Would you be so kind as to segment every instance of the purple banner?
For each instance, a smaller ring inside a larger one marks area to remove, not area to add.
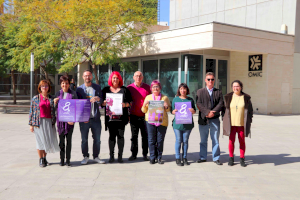
[[[191,109],[191,102],[175,102],[175,109],[177,109],[178,110],[175,115],[175,120],[176,124],[192,124],[192,114],[189,109],[190,107]]]
[[[62,99],[64,100],[59,100],[58,107],[58,120],[62,122],[85,122],[89,121],[91,109],[91,104],[89,100],[85,99]]]

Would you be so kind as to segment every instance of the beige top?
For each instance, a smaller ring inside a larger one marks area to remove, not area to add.
[[[240,96],[237,96],[233,95],[232,98],[230,105],[231,122],[231,126],[244,126],[244,109],[245,105],[244,100],[244,95]]]

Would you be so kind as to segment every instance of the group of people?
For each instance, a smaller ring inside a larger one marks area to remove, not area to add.
[[[143,74],[139,71],[135,72],[133,77],[134,82],[125,88],[120,73],[115,71],[110,74],[107,87],[101,88],[98,84],[92,83],[93,76],[91,70],[85,70],[83,74],[84,83],[74,91],[70,87],[70,81],[68,76],[60,76],[61,89],[54,96],[50,96],[51,86],[49,80],[42,80],[38,86],[39,94],[33,97],[29,115],[30,130],[35,133],[37,150],[39,157],[39,166],[44,167],[49,164],[46,158],[47,153],[52,153],[60,151],[60,166],[71,166],[72,135],[74,128],[74,122],[61,122],[56,120],[58,103],[60,99],[88,99],[91,103],[91,109],[89,121],[79,123],[82,141],[81,146],[83,157],[81,164],[87,164],[89,160],[88,134],[91,128],[93,143],[93,158],[95,162],[103,164],[106,162],[99,157],[101,143],[100,139],[101,133],[100,107],[105,107],[107,103],[106,99],[107,93],[117,93],[123,95],[123,114],[116,120],[111,120],[113,116],[105,114],[105,128],[109,133],[109,148],[110,154],[109,163],[116,162],[114,153],[116,142],[118,147],[118,162],[123,164],[124,134],[126,125],[130,123],[132,136],[131,141],[131,155],[127,160],[132,161],[137,160],[138,150],[138,136],[141,131],[143,161],[148,161],[152,164],[163,164],[162,157],[165,137],[168,125],[168,111],[175,115],[172,123],[176,139],[175,146],[175,159],[178,166],[189,165],[187,157],[189,135],[194,127],[193,119],[191,124],[177,124],[175,118],[178,111],[175,107],[175,102],[192,102],[189,110],[192,114],[196,114],[196,105],[199,111],[198,121],[200,134],[200,153],[198,163],[207,162],[207,145],[209,133],[212,141],[212,156],[214,163],[221,166],[219,141],[220,129],[220,115],[223,120],[223,134],[229,137],[229,166],[234,166],[234,148],[235,138],[237,132],[240,145],[240,164],[245,168],[245,136],[249,136],[253,113],[252,104],[249,96],[242,91],[244,85],[238,80],[233,81],[231,85],[233,92],[224,96],[220,90],[214,87],[215,78],[214,73],[208,72],[205,77],[206,87],[198,90],[195,102],[189,95],[189,89],[186,83],[181,83],[178,88],[177,93],[171,104],[168,97],[161,93],[162,86],[158,80],[154,80],[150,86],[143,82]],[[150,101],[164,101],[163,121],[159,123],[148,123],[149,110],[148,109]],[[58,144],[56,129],[59,136]],[[148,158],[148,149],[151,153]]]

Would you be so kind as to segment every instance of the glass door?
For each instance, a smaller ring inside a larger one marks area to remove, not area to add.
[[[223,95],[227,94],[228,78],[228,69],[227,64],[228,66],[228,60],[225,58],[216,58],[206,57],[204,60],[205,72],[203,75],[204,85],[205,87],[205,74],[208,72],[213,72],[215,75],[215,87],[221,90]]]

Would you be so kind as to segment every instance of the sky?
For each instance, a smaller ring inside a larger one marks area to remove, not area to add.
[[[167,21],[169,25],[169,14],[170,0],[160,0],[160,21]]]

